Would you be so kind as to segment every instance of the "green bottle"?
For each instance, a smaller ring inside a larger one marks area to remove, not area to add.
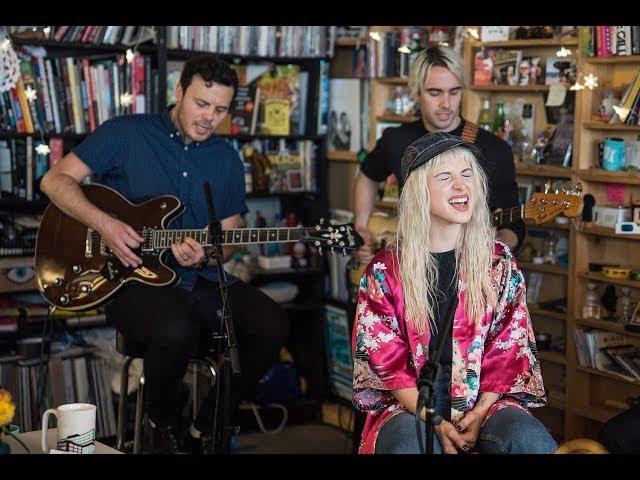
[[[496,134],[500,133],[505,123],[504,110],[504,106],[502,102],[496,102],[496,111],[493,124],[492,131],[495,135]]]

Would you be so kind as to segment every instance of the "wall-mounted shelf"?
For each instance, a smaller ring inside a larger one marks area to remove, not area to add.
[[[616,234],[615,229],[611,228],[596,226],[582,224],[579,229],[580,232],[583,233],[596,236],[602,236],[612,238],[634,240],[640,240],[640,234]]]
[[[357,156],[357,152],[343,151],[328,151],[326,156],[328,160],[340,161],[351,162],[358,162]]]
[[[582,123],[583,128],[590,130],[602,130],[628,132],[636,132],[640,133],[640,126],[629,125],[621,124],[610,124],[601,122],[593,121],[587,121]]]
[[[588,327],[609,331],[628,336],[640,338],[640,332],[636,332],[625,329],[624,326],[618,324],[610,321],[599,320],[583,319],[577,319],[576,323],[583,326]]]
[[[536,315],[565,321],[568,315],[558,312],[539,308],[532,304],[527,306],[531,315]]]
[[[640,387],[640,380],[632,380],[623,376],[613,373],[594,369],[580,366],[577,366],[577,370],[586,373],[597,376],[605,377],[611,379],[622,382],[634,385]]]
[[[472,48],[486,47],[523,48],[549,47],[562,46],[578,46],[578,38],[571,38],[562,40],[551,38],[547,39],[523,39],[500,41],[483,42],[479,41],[475,41],[471,44]]]
[[[540,359],[546,361],[562,365],[566,365],[566,359],[564,355],[560,353],[548,351],[539,351],[539,355]]]
[[[637,281],[625,279],[619,279],[605,276],[604,274],[595,272],[582,272],[578,273],[578,277],[600,282],[604,282],[609,283],[636,288],[640,289],[640,281]]]
[[[515,162],[516,168],[516,174],[521,175],[541,177],[560,178],[571,178],[574,172],[571,168],[549,165],[538,165],[522,163],[517,161]]]
[[[534,271],[562,276],[567,276],[568,272],[566,268],[563,268],[555,265],[547,264],[536,264],[528,262],[519,262],[519,265],[522,269],[527,270]]]
[[[516,92],[537,92],[550,91],[550,85],[474,85],[470,87],[470,90],[478,91],[493,92],[507,92],[511,93]]]
[[[591,168],[593,169],[579,169],[576,173],[581,180],[606,183],[614,183],[636,185],[640,185],[640,173],[620,171],[608,171],[601,169]]]
[[[640,55],[633,55],[629,56],[622,56],[600,57],[582,57],[586,63],[597,64],[603,64],[626,63],[640,63]]]

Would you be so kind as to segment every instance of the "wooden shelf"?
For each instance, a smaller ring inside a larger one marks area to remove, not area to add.
[[[610,321],[597,320],[585,319],[577,319],[576,323],[583,326],[590,327],[613,332],[624,335],[634,337],[640,338],[640,332],[636,332],[624,329],[624,326],[618,324]]]
[[[576,172],[577,176],[582,180],[607,183],[614,183],[636,185],[640,185],[640,173],[628,172],[623,171],[615,172],[592,168],[593,169],[581,169]]]
[[[640,281],[637,281],[625,279],[619,279],[608,277],[601,273],[593,272],[582,272],[578,274],[579,277],[600,282],[604,282],[640,289]]]
[[[482,42],[477,41],[472,43],[472,48],[487,47],[511,47],[528,48],[545,47],[568,46],[578,46],[578,38],[572,38],[561,40],[550,38],[548,39],[524,39],[500,41]]]
[[[574,413],[578,415],[601,423],[605,423],[612,418],[617,415],[623,412],[624,410],[619,409],[602,405],[590,405],[586,407],[579,407],[574,409]]]
[[[378,77],[373,79],[383,84],[396,85],[408,85],[408,77]]]
[[[356,152],[344,151],[329,151],[326,155],[327,159],[337,161],[355,162],[357,163],[358,161]]]
[[[530,314],[548,317],[564,321],[567,319],[567,315],[562,313],[550,310],[547,310],[539,308],[534,305],[529,305],[528,308]]]
[[[569,230],[569,223],[546,222],[538,224],[532,221],[528,220],[525,223],[526,227],[530,229],[536,229],[545,228],[563,230]]]
[[[582,233],[591,235],[608,237],[612,238],[634,240],[640,240],[640,234],[616,234],[615,229],[606,227],[594,226],[589,226],[582,224],[578,230]]]
[[[356,38],[339,38],[341,39],[336,39],[334,43],[334,47],[354,47],[358,45],[358,43],[364,45],[368,44],[366,39]]]
[[[549,85],[474,85],[469,88],[473,91],[498,92],[540,92],[549,91],[550,87]]]
[[[574,173],[573,169],[569,168],[550,165],[541,165],[527,164],[516,161],[515,163],[516,167],[516,175],[522,175],[542,177],[561,178],[570,178]]]
[[[396,210],[398,205],[398,203],[397,202],[379,201],[375,201],[375,206],[380,208]]]
[[[546,361],[562,365],[566,365],[566,359],[564,355],[560,353],[549,351],[538,351],[540,359]]]
[[[613,373],[580,366],[577,366],[577,370],[586,373],[597,376],[599,376],[615,380],[634,385],[640,387],[640,380],[632,380],[620,375]]]
[[[540,272],[563,276],[568,276],[568,272],[567,269],[555,265],[545,264],[537,264],[526,262],[518,262],[519,266],[523,269],[527,270]]]
[[[601,122],[593,121],[585,121],[582,125],[584,129],[593,130],[600,130],[628,132],[636,132],[640,133],[640,126],[629,125],[619,124],[610,124]]]
[[[387,114],[381,115],[376,117],[376,121],[393,122],[405,123],[409,123],[417,121],[420,118],[416,116],[406,116],[398,115]]]
[[[636,63],[640,63],[640,55],[632,55],[630,56],[622,56],[600,57],[591,57],[583,56],[582,58],[586,63],[599,64]]]

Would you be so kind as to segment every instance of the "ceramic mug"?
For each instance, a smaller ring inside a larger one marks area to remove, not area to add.
[[[85,403],[74,403],[62,405],[54,409],[49,409],[44,412],[42,419],[42,432],[41,443],[42,449],[45,453],[49,453],[51,449],[47,443],[47,435],[49,415],[53,414],[57,420],[57,444],[56,449],[66,452],[81,454],[89,454],[94,453],[95,447],[95,439],[96,405]]]

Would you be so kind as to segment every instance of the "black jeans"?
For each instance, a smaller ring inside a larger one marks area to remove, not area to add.
[[[198,352],[202,355],[208,351],[213,331],[219,331],[220,321],[216,312],[221,306],[219,285],[200,277],[193,291],[188,292],[178,287],[155,287],[137,283],[133,283],[123,288],[106,307],[107,317],[126,338],[147,344],[144,359],[145,391],[148,415],[155,423],[176,427],[178,423],[181,409],[180,386],[188,365],[189,358]],[[231,406],[232,416],[236,413],[240,400],[250,398],[257,383],[278,358],[281,347],[285,344],[289,331],[289,322],[286,314],[279,305],[255,287],[242,282],[237,282],[229,286],[229,299],[237,341],[241,374],[232,378]],[[210,431],[212,407],[215,401],[215,389],[211,389],[194,424],[202,431]]]
[[[640,454],[640,406],[636,406],[617,415],[605,423],[598,435],[598,439],[610,453],[636,454]]]

